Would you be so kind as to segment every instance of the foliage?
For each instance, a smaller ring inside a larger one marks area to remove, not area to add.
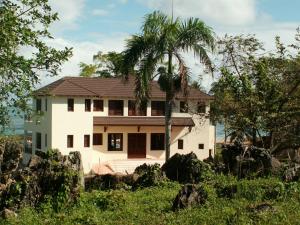
[[[170,180],[177,181],[181,183],[199,183],[199,182],[209,178],[212,174],[212,172],[209,165],[199,160],[196,155],[193,152],[185,155],[181,155],[177,153],[174,155],[168,160],[166,162],[162,167],[162,170]]]
[[[27,102],[34,87],[40,82],[42,74],[47,74],[51,76],[57,75],[59,68],[71,55],[71,49],[67,48],[61,50],[57,50],[47,45],[47,40],[53,38],[49,32],[49,27],[53,22],[58,20],[58,13],[53,13],[47,0],[19,0],[15,1],[9,0],[2,0],[0,4],[0,50],[0,81],[0,128],[4,129],[4,126],[8,124],[9,120],[9,114],[12,108],[12,113],[18,113],[27,109]]]
[[[80,186],[80,175],[79,173],[80,163],[75,165],[73,162],[77,162],[74,158],[79,154],[73,153],[68,156],[63,157],[58,150],[51,150],[46,153],[39,153],[40,156],[33,156],[28,167],[14,171],[7,175],[8,179],[2,181],[0,193],[0,209],[3,210],[4,208],[15,209],[26,206],[36,207],[45,202],[51,205],[54,210],[57,211],[69,204],[75,202],[79,196]]]
[[[107,78],[112,77],[120,77],[121,75],[122,66],[123,62],[123,53],[111,52],[104,54],[100,51],[100,52],[93,56],[93,64],[88,64],[81,62],[79,66],[80,66],[80,70],[81,70],[79,75],[83,77],[90,77],[94,76]]]
[[[133,184],[133,190],[135,190],[138,188],[142,188],[154,186],[160,186],[166,179],[161,170],[160,165],[156,163],[157,164],[151,165],[143,164],[135,169],[134,173],[139,175],[137,179]]]
[[[182,90],[183,94],[187,96],[187,89],[189,73],[189,68],[187,67],[182,53],[190,52],[194,52],[195,56],[202,63],[211,71],[212,69],[212,64],[207,53],[214,48],[214,39],[212,29],[199,19],[195,18],[191,18],[184,20],[177,18],[174,19],[160,12],[156,11],[145,16],[141,34],[133,35],[127,42],[126,50],[124,52],[124,64],[123,71],[126,78],[135,71],[136,82],[135,93],[137,101],[137,105],[141,108],[145,106],[150,97],[151,88],[150,81],[158,77],[158,82],[162,90],[166,92],[165,117],[166,123],[165,127],[166,159],[169,159],[170,153],[170,144],[171,118],[173,103],[176,92]]]
[[[234,178],[230,176],[218,175],[211,181],[200,184],[208,194],[205,204],[200,207],[194,207],[180,210],[176,212],[172,212],[172,201],[182,187],[177,183],[167,186],[155,187],[140,189],[134,192],[117,190],[84,192],[81,194],[80,199],[73,207],[62,208],[58,213],[50,209],[38,211],[30,207],[22,208],[19,212],[17,217],[12,217],[6,220],[0,220],[0,224],[6,225],[13,224],[44,224],[53,225],[62,224],[66,225],[77,224],[171,224],[268,224],[298,224],[299,218],[300,203],[299,198],[300,184],[296,182],[286,184],[282,188],[282,183],[278,180],[271,178],[252,180],[244,180],[238,181]],[[227,185],[234,184],[239,188],[238,194],[234,194],[232,198],[228,198],[214,194],[218,188],[215,183]],[[272,209],[262,211],[256,210],[259,205],[270,205]],[[276,190],[273,194],[272,187]]]
[[[16,170],[19,165],[22,156],[23,150],[23,146],[18,138],[14,137],[0,137],[0,184],[4,176],[5,176],[11,173]]]
[[[267,148],[271,148],[273,152],[279,149],[290,147],[295,148],[300,145],[299,140],[299,121],[300,79],[299,75],[300,67],[299,47],[300,39],[300,34],[298,29],[295,37],[296,43],[290,46],[286,46],[280,42],[279,38],[276,39],[277,52],[268,54],[264,51],[263,46],[254,36],[226,36],[219,41],[220,53],[223,58],[220,68],[220,77],[218,82],[214,83],[211,91],[216,97],[211,109],[211,115],[213,120],[224,123],[227,136],[231,136],[231,141],[237,141],[250,140],[253,145],[259,145]],[[263,134],[269,135],[269,141],[262,138]],[[258,143],[257,138],[258,136],[262,143]]]

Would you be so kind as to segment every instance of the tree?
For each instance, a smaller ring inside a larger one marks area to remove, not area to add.
[[[41,81],[41,72],[53,76],[57,75],[60,67],[71,55],[71,48],[66,48],[63,50],[57,50],[47,45],[45,40],[53,38],[48,30],[51,23],[58,20],[58,14],[52,12],[47,0],[2,0],[0,3],[0,127],[4,128],[9,122],[10,112],[19,114],[23,111],[28,110],[27,103],[33,88]]]
[[[286,47],[281,43],[279,38],[276,38],[277,52],[268,54],[264,52],[263,46],[254,36],[225,36],[219,43],[223,60],[220,69],[220,79],[213,85],[212,90],[215,96],[215,100],[212,105],[211,112],[212,119],[221,122],[225,124],[225,128],[232,140],[237,139],[242,140],[247,139],[251,141],[253,145],[257,144],[257,137],[260,137],[261,144],[265,147],[269,147],[274,151],[279,148],[294,147],[299,146],[299,116],[300,83],[299,30],[296,36],[296,44]],[[270,140],[269,143],[265,143],[261,133],[268,134]]]
[[[146,15],[141,34],[132,36],[127,42],[126,50],[124,52],[124,73],[127,77],[135,68],[136,82],[135,92],[138,105],[143,107],[149,98],[150,90],[150,81],[158,76],[158,82],[162,90],[166,92],[165,115],[165,137],[166,161],[170,156],[170,142],[171,120],[172,109],[175,93],[180,90],[187,96],[187,90],[189,70],[185,63],[182,53],[192,51],[209,70],[212,71],[212,64],[208,55],[208,50],[213,50],[215,42],[212,29],[203,22],[196,18],[190,18],[182,21],[179,17],[174,20],[161,12],[156,11]]]
[[[123,60],[123,53],[109,52],[107,54],[103,54],[100,50],[96,55],[93,56],[93,64],[88,64],[81,62],[80,65],[80,76],[87,77],[97,76],[102,77],[108,78],[109,77],[120,77],[121,75],[121,71]]]

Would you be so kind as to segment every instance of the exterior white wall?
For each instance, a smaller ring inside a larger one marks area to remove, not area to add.
[[[139,132],[137,126],[108,126],[105,132],[103,126],[93,126],[93,116],[108,116],[108,99],[104,99],[103,104],[104,108],[103,112],[93,112],[93,100],[91,107],[91,112],[85,112],[85,97],[48,97],[48,111],[44,113],[40,120],[40,124],[36,124],[34,119],[32,123],[26,123],[25,129],[33,131],[33,149],[36,150],[35,141],[35,132],[42,132],[42,150],[44,151],[50,148],[58,148],[63,154],[67,154],[72,151],[80,151],[82,156],[84,171],[87,174],[95,164],[101,163],[112,160],[123,160],[127,159],[127,137],[129,133],[146,133],[146,158],[153,159],[165,159],[165,151],[151,150],[151,133],[165,133],[165,126],[152,126],[145,127],[141,126]],[[192,151],[197,155],[200,160],[209,157],[209,148],[214,154],[214,141],[215,135],[214,126],[210,125],[209,120],[206,114],[193,116],[188,113],[180,113],[179,104],[177,100],[172,115],[174,117],[192,117],[194,121],[195,125],[190,131],[188,127],[172,127],[171,138],[171,155],[174,155],[175,153],[186,154]],[[107,151],[108,133],[123,133],[123,151]],[[102,133],[103,137],[103,145],[99,146],[93,146],[93,133]],[[68,98],[74,98],[74,112],[68,112],[67,103]],[[115,98],[113,99],[124,100],[124,117],[128,116],[128,99]],[[67,148],[67,135],[73,135],[73,148]],[[84,135],[90,135],[90,147],[84,148]],[[178,149],[178,139],[182,139],[184,146],[183,150]],[[44,136],[46,132],[48,136],[48,148],[44,147]],[[151,117],[151,103],[149,102],[147,108],[147,117]],[[198,149],[198,144],[204,144],[204,149]],[[42,100],[42,111],[44,108],[44,100]],[[209,104],[207,103],[207,113],[209,110]]]

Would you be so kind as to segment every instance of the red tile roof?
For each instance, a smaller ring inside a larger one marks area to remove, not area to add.
[[[101,78],[95,77],[91,78],[81,77],[64,77],[54,82],[35,91],[35,95],[40,96],[50,95],[53,96],[86,96],[103,98],[104,97],[112,97],[135,98],[135,94],[134,92],[135,86],[135,82],[134,77],[130,77],[126,82],[120,78]],[[189,92],[188,99],[203,100],[208,100],[213,99],[213,97],[200,91],[199,89],[189,88]],[[151,98],[165,98],[165,93],[161,91],[157,82],[152,80],[151,85]],[[179,99],[184,99],[184,96],[179,92],[176,97]]]
[[[94,116],[93,121],[94,126],[164,126],[165,124],[165,118],[163,117],[95,117]],[[193,122],[192,118],[186,117],[174,117],[176,118],[171,118],[171,122],[173,126],[195,126],[194,122]]]

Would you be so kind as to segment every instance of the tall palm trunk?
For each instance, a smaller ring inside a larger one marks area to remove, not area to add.
[[[168,76],[170,84],[170,88],[166,93],[165,112],[165,144],[166,158],[166,162],[170,157],[170,148],[171,140],[170,142],[171,136],[171,128],[172,130],[171,119],[172,114],[173,98],[174,94],[172,93],[174,92],[172,75],[172,54],[173,53],[169,52],[168,57]]]

